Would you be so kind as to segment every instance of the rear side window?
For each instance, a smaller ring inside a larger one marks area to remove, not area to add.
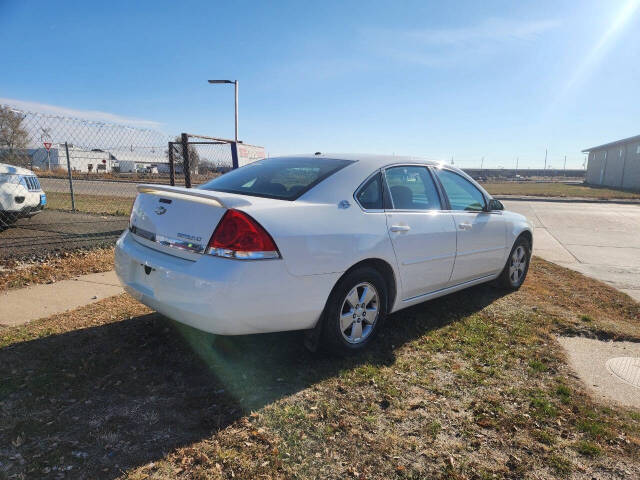
[[[294,158],[275,158],[261,160],[231,171],[198,187],[200,189],[287,200],[294,200],[334,173],[354,162],[346,160],[319,158]]]
[[[420,166],[398,166],[386,169],[385,176],[391,197],[393,208],[399,210],[424,210],[441,209],[439,197],[433,180],[426,167]]]
[[[383,209],[383,201],[382,190],[381,175],[379,172],[367,182],[358,192],[356,198],[359,204],[365,209]]]
[[[438,170],[437,175],[443,186],[447,195],[452,210],[475,211],[483,211],[485,204],[484,195],[468,180],[457,174],[448,170]]]

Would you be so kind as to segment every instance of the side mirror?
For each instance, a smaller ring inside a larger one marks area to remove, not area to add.
[[[488,210],[491,211],[504,210],[504,207],[502,203],[498,200],[494,199],[490,199],[488,206]]]

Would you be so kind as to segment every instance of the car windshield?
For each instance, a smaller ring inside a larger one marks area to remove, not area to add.
[[[297,158],[283,158],[263,159],[227,173],[198,187],[200,189],[287,200],[294,200],[334,173],[353,162],[346,160],[319,158]]]

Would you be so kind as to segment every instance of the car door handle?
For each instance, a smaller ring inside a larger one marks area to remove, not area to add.
[[[393,225],[390,227],[390,231],[393,232],[405,232],[410,230],[411,228],[410,226],[406,225]]]
[[[459,226],[460,229],[463,230],[470,230],[472,228],[472,224],[468,223],[460,223]]]

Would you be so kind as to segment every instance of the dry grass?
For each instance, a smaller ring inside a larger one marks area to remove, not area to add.
[[[124,216],[129,215],[135,198],[116,196],[82,194],[75,194],[74,199],[75,207],[78,212]],[[57,210],[61,210],[70,211],[72,208],[71,197],[69,193],[61,192],[47,192],[47,208]]]
[[[374,348],[363,357],[346,359],[313,356],[302,349],[300,333],[239,337],[214,337],[166,320],[123,295],[22,327],[0,329],[0,476],[158,479],[253,478],[429,478],[471,479],[500,478],[640,478],[640,412],[595,404],[569,370],[554,336],[565,332],[640,340],[640,305],[605,285],[537,259],[522,290],[507,295],[483,285],[403,311],[391,316]]]
[[[113,247],[99,248],[88,250],[80,250],[70,253],[64,253],[49,256],[30,261],[3,260],[0,264],[0,292],[8,289],[19,288],[33,284],[51,283],[81,275],[92,273],[105,272],[113,269]]]
[[[536,183],[530,182],[487,182],[482,184],[491,195],[513,195],[532,196],[555,197],[579,197],[593,199],[640,199],[640,192],[634,192],[604,188],[599,188],[576,184],[567,184],[559,182]]]

